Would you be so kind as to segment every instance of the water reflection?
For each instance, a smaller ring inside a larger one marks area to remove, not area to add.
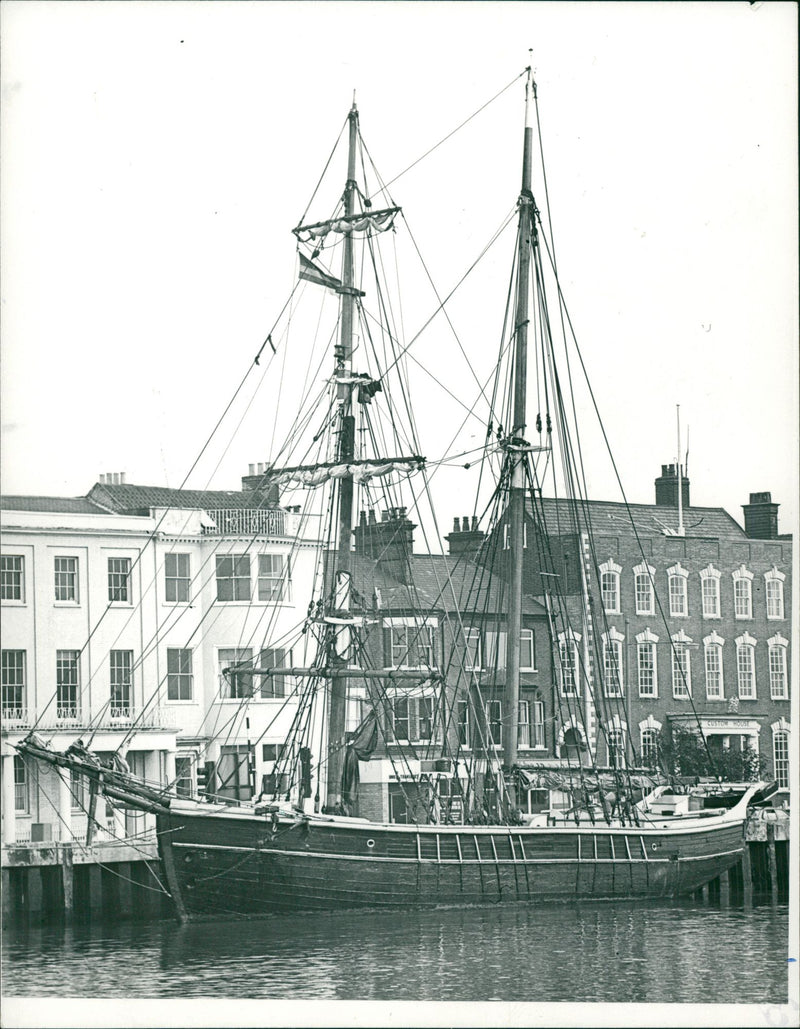
[[[399,912],[275,917],[270,919],[197,922],[182,927],[170,922],[13,930],[4,932],[3,968],[6,994],[15,996],[136,997],[227,997],[289,999],[481,1001],[491,1000],[660,1002],[786,1002],[788,913],[786,907],[718,908],[696,905],[586,904]]]

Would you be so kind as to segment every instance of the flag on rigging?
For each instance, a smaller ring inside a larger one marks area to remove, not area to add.
[[[341,280],[333,276],[315,264],[301,253],[299,253],[300,265],[299,278],[307,280],[314,283],[319,284],[334,290],[338,290],[342,285]]]

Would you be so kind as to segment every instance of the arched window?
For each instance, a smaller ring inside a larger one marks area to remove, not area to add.
[[[570,636],[562,632],[559,636],[558,652],[559,660],[559,677],[562,696],[578,696],[580,692],[578,677],[578,658],[577,647],[580,635],[573,632]]]
[[[653,582],[656,569],[646,564],[641,564],[634,569],[635,603],[636,615],[650,615],[655,614]]]
[[[720,593],[720,584],[721,572],[710,564],[700,572],[701,580],[702,614],[704,618],[721,618]]]
[[[624,636],[613,627],[608,632],[603,634],[603,680],[605,697],[621,697],[623,693],[623,646]]]
[[[737,654],[738,696],[740,700],[756,700],[755,653],[756,640],[747,633],[736,639]]]
[[[617,565],[612,559],[600,565],[601,596],[603,608],[606,613],[616,614],[620,613],[620,580],[621,566]]]
[[[639,723],[640,743],[640,762],[644,768],[657,768],[659,757],[659,742],[662,725],[650,714],[647,719]]]
[[[736,619],[752,619],[752,584],[753,574],[743,564],[732,573],[734,589],[734,611]]]
[[[706,691],[707,700],[720,700],[724,698],[723,659],[722,661],[724,640],[714,630],[710,635],[704,638],[704,656]]]
[[[563,732],[563,736],[559,748],[560,757],[568,759],[579,760],[582,753],[586,753],[587,749],[581,730],[573,726],[569,726]]]
[[[765,573],[767,619],[784,619],[784,585],[785,575],[774,566],[771,570]]]
[[[654,698],[658,697],[657,672],[657,656],[656,645],[659,639],[651,630],[647,629],[636,636],[637,646],[637,669],[639,698]]]
[[[616,727],[611,727],[606,732],[609,766],[617,768],[621,768],[625,767],[626,759],[626,733],[624,728]]]
[[[789,725],[783,718],[771,725],[773,738],[773,775],[780,789],[789,789]]]
[[[672,636],[672,683],[674,699],[687,699],[691,694],[691,667],[689,646],[692,641],[682,630]]]
[[[679,563],[668,569],[669,605],[671,616],[684,617],[688,616],[688,572]]]
[[[789,696],[788,691],[787,657],[788,641],[781,634],[777,634],[768,640],[769,654],[770,694],[771,700],[788,700]]]

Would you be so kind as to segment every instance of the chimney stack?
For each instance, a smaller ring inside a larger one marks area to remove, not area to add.
[[[745,532],[748,537],[755,539],[774,539],[778,537],[777,515],[779,504],[771,502],[771,492],[749,493],[749,504],[743,505],[745,528]]]
[[[377,522],[374,510],[360,512],[358,525],[354,531],[356,553],[379,562],[389,573],[402,582],[409,582],[409,564],[413,549],[413,531],[417,526],[408,519],[405,507],[385,509],[381,514],[381,520]]]
[[[678,476],[677,467],[674,463],[662,466],[661,476],[655,479],[655,505],[675,508],[678,508]],[[683,476],[681,482],[682,503],[684,509],[690,507],[690,483],[687,477]]]
[[[254,503],[268,507],[277,507],[280,502],[280,492],[277,484],[271,483],[267,477],[272,465],[268,463],[248,464],[249,475],[242,477],[242,492],[250,492],[258,495],[254,497]]]
[[[454,517],[453,531],[445,537],[449,547],[449,553],[454,556],[479,550],[485,537],[485,533],[478,529],[478,520],[476,516],[472,516],[471,523],[468,515],[461,518]]]

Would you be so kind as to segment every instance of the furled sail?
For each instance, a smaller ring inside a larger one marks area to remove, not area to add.
[[[315,487],[333,479],[340,479],[350,475],[356,483],[364,483],[376,477],[383,477],[395,471],[410,474],[424,467],[425,459],[417,456],[407,458],[393,458],[380,461],[358,461],[347,463],[330,463],[301,466],[273,471],[268,474],[269,481],[278,485],[291,484],[307,487]]]
[[[401,207],[393,207],[374,211],[369,211],[341,217],[307,225],[301,225],[292,230],[296,237],[302,242],[319,239],[323,239],[330,233],[343,233],[369,230],[383,232],[393,227],[395,217],[400,211]]]

